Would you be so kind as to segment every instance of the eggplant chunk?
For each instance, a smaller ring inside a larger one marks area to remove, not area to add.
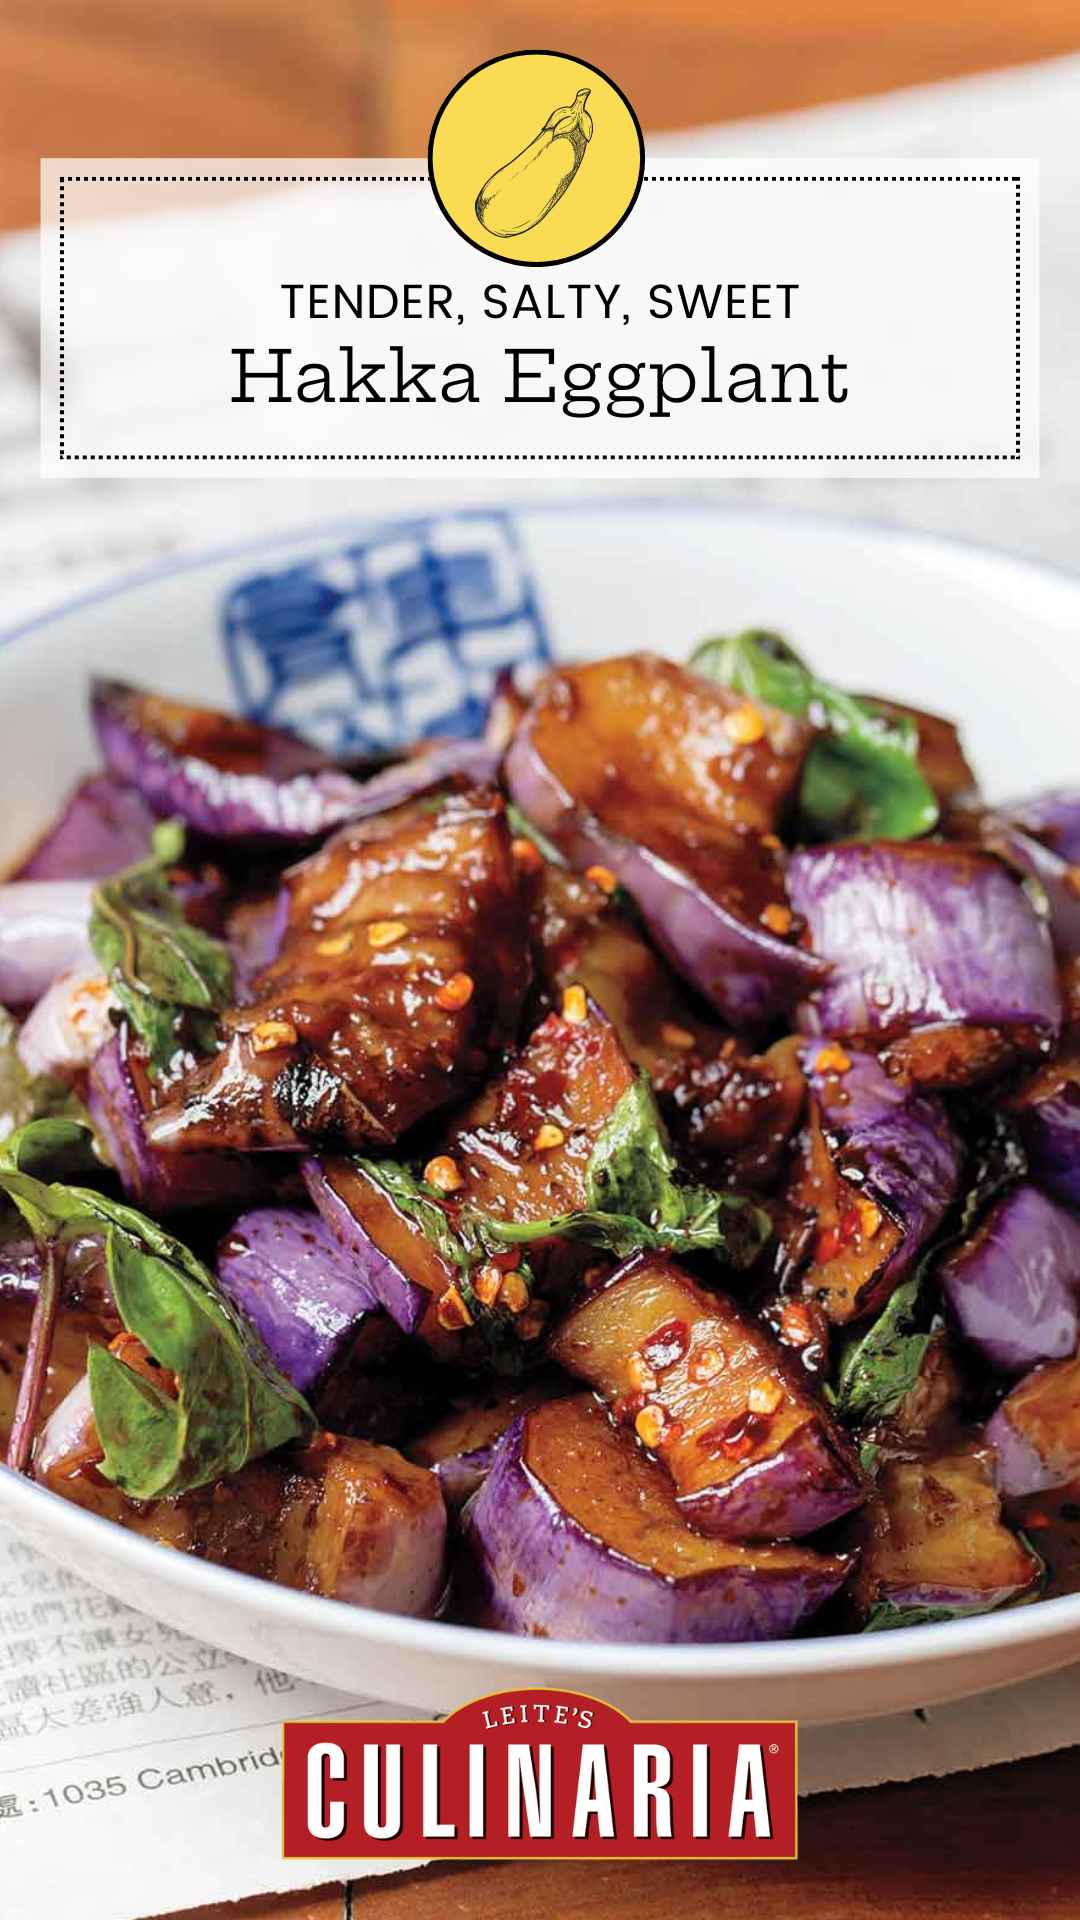
[[[155,818],[137,791],[107,774],[97,774],[81,782],[68,797],[60,813],[12,877],[24,880],[48,880],[103,879],[149,854]]]
[[[862,1517],[863,1549],[851,1596],[866,1624],[881,1626],[906,1623],[890,1616],[915,1611],[947,1616],[984,1613],[1029,1591],[1040,1577],[1040,1561],[1001,1520],[1000,1501],[994,1487],[989,1451],[952,1453],[935,1459],[886,1461],[880,1472],[875,1500]]]
[[[808,1535],[862,1503],[868,1492],[850,1445],[824,1408],[814,1401],[771,1336],[724,1295],[703,1290],[671,1260],[639,1255],[571,1310],[558,1327],[551,1343],[552,1357],[570,1373],[589,1382],[660,1459],[674,1482],[682,1512],[703,1532],[735,1539],[773,1539]]]
[[[633,1080],[633,1072],[611,1024],[587,1001],[582,1018],[550,1014],[505,1069],[458,1117],[443,1138],[432,1160],[450,1163],[457,1184],[446,1196],[447,1225],[452,1229],[455,1210],[465,1204],[502,1221],[525,1222],[552,1218],[587,1205],[586,1169],[601,1132]],[[464,1342],[448,1335],[438,1318],[437,1303],[461,1278],[455,1265],[426,1235],[421,1225],[362,1166],[344,1156],[305,1163],[305,1177],[311,1197],[386,1309],[406,1331],[418,1331],[447,1357]],[[562,1283],[577,1272],[584,1254],[577,1248],[564,1250]],[[544,1246],[531,1249],[533,1267],[546,1268]]]
[[[1016,1497],[1066,1485],[1080,1477],[1080,1354],[1068,1359],[1037,1367],[1006,1396],[986,1425],[986,1442],[995,1449],[997,1485],[1004,1494]]]
[[[969,1239],[940,1265],[940,1283],[962,1334],[992,1367],[1007,1373],[1020,1374],[1041,1362],[1065,1358],[1074,1352],[1080,1332],[1080,1221],[1045,1197],[1025,1181],[997,1201]]]
[[[310,841],[350,817],[364,789],[314,748],[295,737],[242,718],[186,704],[115,681],[99,679],[93,683],[91,703],[93,722],[110,775],[132,786],[156,815],[178,816],[199,832],[219,840],[281,844]]]
[[[405,1449],[407,1457],[437,1473],[449,1508],[458,1510],[484,1481],[493,1464],[497,1442],[520,1414],[568,1392],[572,1384],[554,1370],[546,1370],[520,1387],[494,1387],[485,1395],[455,1406],[438,1422],[412,1441]]]
[[[506,1068],[457,1118],[441,1150],[454,1161],[463,1182],[452,1198],[504,1221],[525,1222],[548,1219],[588,1205],[587,1169],[600,1135],[636,1076],[614,1027],[588,1000],[578,1014],[549,1014]]]
[[[122,1184],[126,1197],[139,1207],[162,1215],[208,1207],[242,1206],[265,1195],[271,1177],[269,1167],[228,1151],[176,1155],[152,1146],[147,1132],[153,1118],[152,1087],[144,1060],[139,1055],[126,1025],[99,1050],[89,1070],[86,1099],[89,1115]]]
[[[325,1436],[307,1449],[253,1462],[236,1474],[177,1499],[138,1505],[90,1473],[65,1474],[62,1461],[46,1476],[46,1485],[162,1545],[289,1587],[386,1612],[422,1616],[433,1612],[444,1585],[446,1514],[438,1478],[390,1449],[352,1438]]]
[[[303,1393],[308,1395],[355,1340],[362,1323],[380,1304],[321,1217],[296,1208],[266,1207],[241,1215],[220,1244],[215,1268],[221,1290],[259,1335],[278,1369]]]
[[[810,1262],[800,1278],[804,1297],[819,1301],[832,1323],[847,1324],[879,1310],[941,1222],[957,1190],[962,1151],[941,1102],[933,1095],[913,1093],[890,1077],[872,1054],[848,1053],[834,1042],[813,1042],[802,1055],[810,1092],[808,1116],[786,1196],[795,1237],[808,1217],[814,1222]]]
[[[583,1394],[549,1403],[517,1418],[497,1445],[492,1469],[463,1514],[463,1547],[455,1592],[466,1619],[505,1632],[582,1641],[701,1643],[776,1639],[791,1634],[837,1591],[850,1571],[851,1560],[793,1545],[744,1546],[705,1538],[684,1520],[663,1470],[637,1447],[631,1435],[613,1426],[595,1399]]]
[[[560,671],[548,679],[508,750],[505,773],[515,802],[578,868],[605,867],[634,896],[656,942],[675,967],[734,1025],[755,1027],[790,1007],[824,977],[823,965],[795,944],[801,926],[788,906],[777,826],[797,783],[812,736],[810,727],[663,660],[643,655]]]
[[[152,1144],[168,1149],[297,1147],[326,1135],[353,1146],[389,1146],[408,1128],[467,1089],[514,1032],[528,978],[529,961],[505,810],[499,794],[479,790],[408,805],[346,827],[287,875],[288,918],[278,955],[255,982],[256,1004],[236,1008],[224,1017],[229,1044],[214,1060],[197,1069],[155,1115],[148,1128]]]
[[[1029,1161],[1032,1178],[1061,1203],[1080,1211],[1080,1047],[1072,1036],[1057,1059],[1038,1069],[1008,1104],[1017,1121]]]
[[[988,1077],[1025,1053],[1037,1054],[1056,1038],[1061,1025],[1062,1005],[1049,932],[1014,875],[992,855],[966,847],[933,842],[900,843],[883,841],[815,848],[793,856],[787,877],[793,905],[807,922],[813,951],[832,966],[827,980],[803,1002],[798,1015],[804,1031],[846,1039],[864,1035],[889,1048],[892,1066],[928,1086],[957,1086]]]
[[[611,1019],[631,1061],[648,1074],[674,1135],[692,1152],[723,1164],[723,1175],[735,1186],[764,1184],[773,1178],[782,1152],[801,1112],[804,1089],[792,1041],[780,1042],[763,1056],[750,1055],[714,1020],[703,1018],[672,972],[631,921],[593,881],[546,863],[532,916],[537,972],[555,994],[579,984]]]

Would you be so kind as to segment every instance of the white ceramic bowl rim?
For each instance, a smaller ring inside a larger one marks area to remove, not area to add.
[[[794,1680],[812,1670],[817,1675],[865,1674],[894,1667],[902,1648],[927,1664],[1080,1632],[1080,1592],[971,1618],[873,1634],[827,1635],[761,1643],[707,1644],[680,1647],[529,1639],[530,1680],[554,1669],[561,1674],[632,1680],[647,1662],[649,1679],[748,1680],[755,1676]],[[155,1572],[161,1553],[170,1553],[169,1584],[211,1601],[250,1590],[253,1604],[284,1631],[318,1620],[321,1633],[345,1641],[355,1636],[398,1652],[476,1659],[521,1674],[523,1643],[518,1637],[441,1621],[416,1620],[341,1603],[283,1587],[170,1550],[68,1502],[32,1482],[0,1468],[0,1518],[34,1524],[48,1503],[48,1528],[76,1553],[108,1542],[109,1557],[134,1574]],[[721,518],[775,522],[784,519],[842,532],[864,531],[947,561],[953,555],[1034,584],[1079,587],[1075,573],[985,544],[918,531],[869,516],[845,516],[792,507],[770,508],[747,503],[686,498],[671,495],[501,502],[511,512],[625,512],[660,507]],[[83,610],[166,578],[306,541],[320,542],[391,517],[372,514],[310,524],[149,567],[0,632],[2,649]]]

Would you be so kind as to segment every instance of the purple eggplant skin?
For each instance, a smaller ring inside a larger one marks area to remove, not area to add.
[[[573,865],[583,869],[597,863],[611,871],[637,904],[656,943],[675,967],[733,1026],[758,1029],[785,1012],[824,980],[827,969],[815,956],[739,918],[698,886],[691,875],[647,848],[605,828],[596,817],[580,810],[537,752],[526,721],[510,746],[503,770],[513,801],[537,828],[556,841]]]
[[[174,1213],[204,1207],[249,1205],[272,1191],[273,1173],[257,1158],[224,1153],[171,1154],[150,1144],[146,1131],[147,1108],[140,1087],[139,1064],[129,1056],[126,1026],[97,1053],[89,1072],[86,1096],[87,1111],[124,1188],[125,1195],[137,1206],[154,1214]]]
[[[39,1000],[59,975],[83,967],[91,971],[96,964],[89,945],[92,883],[85,880],[21,880],[0,885],[0,1004],[10,1007],[26,1006]]]
[[[394,1259],[379,1248],[352,1212],[318,1159],[309,1156],[302,1164],[301,1172],[309,1197],[328,1227],[343,1255],[353,1263],[358,1280],[369,1292],[374,1304],[382,1307],[405,1333],[417,1331],[432,1298],[427,1290],[412,1281]]]
[[[92,718],[109,772],[135,787],[155,815],[177,816],[211,840],[283,845],[308,843],[347,821],[365,818],[408,800],[457,775],[487,784],[497,768],[499,753],[479,741],[447,741],[359,782],[293,736],[148,695],[122,683],[98,680],[92,691]]]
[[[256,1330],[280,1371],[304,1394],[311,1392],[355,1339],[363,1321],[379,1304],[320,1216],[296,1208],[266,1207],[241,1215],[219,1245],[215,1269],[221,1291]]]
[[[1080,1058],[1062,1058],[1039,1071],[1010,1103],[1010,1110],[1017,1123],[1034,1181],[1062,1204],[1080,1212]]]
[[[110,1323],[117,1317],[108,1276],[103,1235],[78,1235],[65,1246],[60,1298],[64,1306],[83,1309]],[[34,1241],[20,1241],[0,1243],[0,1303],[31,1304],[36,1300],[42,1276],[42,1256]]]
[[[1061,963],[1080,955],[1080,896],[1075,887],[1073,865],[1054,849],[1001,814],[991,812],[976,814],[974,826],[980,844],[1026,878],[1035,881],[1046,902],[1047,922],[1055,950]]]
[[[888,1037],[927,1025],[957,1022],[991,1027],[1033,1029],[1043,1041],[1056,1038],[1062,1022],[1061,996],[1049,932],[1016,878],[993,855],[941,843],[872,842],[839,844],[796,853],[788,868],[788,886],[793,908],[806,920],[814,951],[833,968],[827,980],[798,1009],[803,1031],[846,1037],[865,1034]]]
[[[857,1190],[873,1198],[902,1232],[902,1240],[883,1271],[875,1279],[875,1296],[890,1293],[937,1229],[957,1193],[964,1150],[951,1125],[943,1102],[934,1095],[912,1092],[890,1077],[872,1054],[852,1052],[848,1069],[842,1074],[819,1070],[818,1061],[834,1043],[814,1040],[801,1049],[801,1063],[834,1150],[834,1163],[842,1171],[847,1164],[864,1176]]]
[[[730,1481],[677,1497],[679,1509],[692,1526],[711,1537],[730,1541],[797,1540],[815,1533],[857,1508],[867,1496],[849,1447],[824,1423],[810,1423],[797,1430],[773,1456],[749,1465]]]
[[[1080,1221],[1044,1197],[1035,1186],[1022,1182],[997,1201],[971,1238],[940,1265],[939,1281],[961,1334],[996,1371],[1020,1375],[1041,1362],[1065,1358],[1075,1350],[1080,1332]]]
[[[1036,837],[1057,853],[1068,866],[1080,863],[1080,788],[1055,788],[1009,805],[1001,811],[1014,820],[1028,833]]]
[[[12,877],[21,880],[100,880],[148,856],[155,818],[136,789],[105,773],[86,778],[70,794],[59,815]]]
[[[1068,1485],[1080,1476],[1080,1354],[1068,1359],[1036,1368],[1003,1399],[987,1423],[984,1440],[995,1450],[995,1478],[999,1491],[1007,1497],[1020,1497]]]
[[[190,827],[214,840],[286,844],[309,842],[350,817],[362,787],[315,750],[288,735],[144,693],[124,683],[99,679],[92,684],[91,716],[108,772],[136,789],[156,816],[179,816]]]
[[[573,1516],[530,1467],[525,1456],[529,1416],[519,1416],[498,1443],[490,1472],[461,1515],[462,1549],[455,1585],[455,1611],[465,1620],[504,1632],[569,1640],[654,1644],[695,1644],[773,1640],[789,1636],[818,1610],[846,1580],[852,1562],[799,1547],[746,1547],[701,1539],[685,1528],[689,1554],[708,1563],[707,1572],[666,1573],[612,1545]],[[612,1501],[625,1497],[627,1477],[615,1472],[609,1487]],[[663,1470],[638,1453],[637,1463],[663,1484]],[[634,1441],[627,1435],[612,1437],[624,1443],[627,1461],[634,1455]],[[665,1487],[655,1497],[671,1500]]]

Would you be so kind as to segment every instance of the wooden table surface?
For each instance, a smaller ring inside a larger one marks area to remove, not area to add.
[[[1080,0],[1028,0],[1021,9],[990,0],[673,0],[653,6],[622,0],[579,0],[561,22],[531,0],[483,8],[468,0],[174,0],[167,5],[128,0],[4,0],[0,13],[0,228],[32,224],[37,218],[37,168],[40,155],[410,155],[423,151],[434,110],[456,79],[478,63],[510,48],[559,44],[610,71],[631,96],[648,131],[805,106],[1080,49]],[[932,1782],[817,1798],[802,1807],[800,1862],[794,1865],[483,1865],[441,1869],[309,1894],[203,1910],[194,1920],[431,1920],[480,1915],[487,1920],[642,1920],[643,1915],[698,1920],[753,1910],[754,1920],[993,1920],[1012,1912],[1045,1920],[1080,1920],[1076,1809],[1080,1802],[1080,1749],[1069,1753]]]

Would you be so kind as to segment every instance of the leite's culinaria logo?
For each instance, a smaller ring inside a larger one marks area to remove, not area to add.
[[[291,1858],[610,1858],[794,1859],[797,1853],[797,1730],[793,1722],[633,1721],[600,1700],[567,1691],[537,1688],[496,1694],[464,1705],[442,1722],[289,1723],[284,1730],[284,1854]]]

